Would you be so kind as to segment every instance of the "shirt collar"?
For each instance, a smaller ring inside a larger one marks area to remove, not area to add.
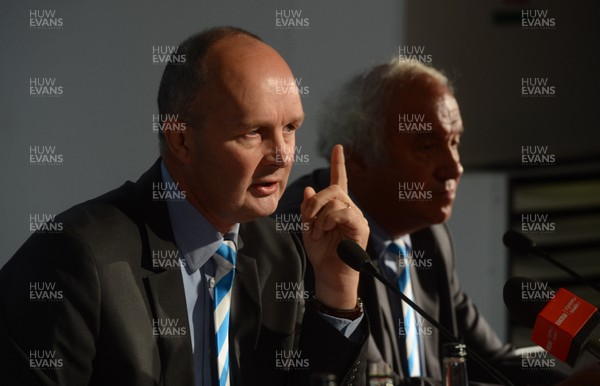
[[[186,199],[167,199],[166,201],[172,228],[177,246],[185,258],[186,266],[188,273],[194,272],[204,265],[215,253],[223,241],[223,236],[190,202]],[[178,193],[179,192],[178,186],[174,182],[162,160],[161,162],[161,172],[165,187]],[[238,239],[239,224],[235,224],[228,234],[228,239],[232,239],[237,246]],[[178,194],[174,194],[167,197],[182,197]]]

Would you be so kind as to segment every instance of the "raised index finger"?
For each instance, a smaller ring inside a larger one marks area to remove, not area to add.
[[[336,184],[342,188],[344,192],[348,192],[347,182],[347,178],[343,148],[342,144],[336,144],[332,150],[330,164],[331,165],[330,172],[330,185]]]

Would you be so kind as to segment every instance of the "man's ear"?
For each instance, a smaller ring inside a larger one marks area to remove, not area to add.
[[[191,160],[190,146],[192,146],[192,134],[189,127],[186,124],[175,119],[171,119],[163,123],[162,131],[165,141],[165,148],[170,154],[180,162],[186,164],[190,162]]]

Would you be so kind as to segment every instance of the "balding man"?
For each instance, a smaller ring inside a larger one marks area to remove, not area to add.
[[[264,217],[273,213],[283,192],[292,165],[280,154],[294,148],[295,132],[305,119],[298,92],[281,93],[276,89],[279,79],[294,79],[289,67],[276,51],[255,36],[240,29],[225,27],[206,31],[183,42],[176,53],[186,57],[185,63],[172,62],[164,70],[158,97],[159,113],[168,119],[161,125],[160,144],[161,157],[136,183],[128,182],[114,191],[74,207],[55,218],[62,224],[63,232],[34,234],[0,272],[1,344],[3,385],[258,385],[307,384],[310,373],[329,372],[348,385],[356,383],[365,369],[361,354],[368,331],[357,291],[359,275],[340,261],[334,249],[341,239],[351,239],[365,247],[369,230],[363,215],[348,197],[343,152],[339,146],[332,150],[330,184],[323,192],[307,191],[303,203],[303,215],[311,227],[303,242],[314,271],[314,298],[310,299],[303,280],[307,263],[300,241],[293,236],[277,234],[274,222]]]

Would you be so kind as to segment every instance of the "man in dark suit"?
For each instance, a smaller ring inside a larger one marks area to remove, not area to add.
[[[455,269],[455,260],[451,238],[444,222],[450,217],[457,187],[463,172],[458,149],[463,128],[459,107],[446,77],[434,69],[419,63],[393,60],[354,77],[326,102],[319,130],[319,150],[324,155],[337,143],[343,143],[346,154],[350,194],[369,220],[370,233],[367,251],[382,274],[403,288],[403,292],[468,346],[492,363],[501,367],[518,384],[551,384],[562,378],[553,371],[522,371],[520,357],[515,356],[511,346],[501,342],[466,294],[461,289]],[[370,322],[369,361],[388,363],[399,380],[409,383],[442,380],[442,347],[447,341],[434,327],[410,310],[397,295],[370,277],[361,275],[360,291]],[[302,177],[289,186],[279,204],[276,220],[285,221],[298,211],[304,189],[308,186],[317,191],[327,186],[328,169],[321,169]],[[487,372],[473,365],[474,361],[469,359],[469,379],[487,382],[494,382]]]
[[[298,92],[279,93],[276,89],[277,79],[294,79],[290,69],[275,50],[247,31],[226,27],[205,31],[186,40],[176,52],[187,60],[169,63],[162,77],[158,100],[162,123],[160,137],[161,158],[135,183],[129,182],[107,194],[71,208],[55,218],[55,233],[35,233],[0,271],[0,363],[2,385],[259,385],[308,384],[309,375],[326,371],[350,386],[360,380],[366,361],[362,359],[368,329],[357,294],[359,276],[339,260],[334,249],[341,239],[351,239],[365,247],[369,229],[363,215],[348,197],[342,147],[332,151],[331,185],[319,193],[306,192],[302,213],[311,230],[304,237],[305,252],[314,268],[313,288],[303,287],[307,260],[298,238],[276,233],[274,222],[266,217],[274,211],[283,192],[292,164],[279,159],[276,154],[294,147],[294,134],[304,119]],[[307,302],[309,289],[315,296]]]

